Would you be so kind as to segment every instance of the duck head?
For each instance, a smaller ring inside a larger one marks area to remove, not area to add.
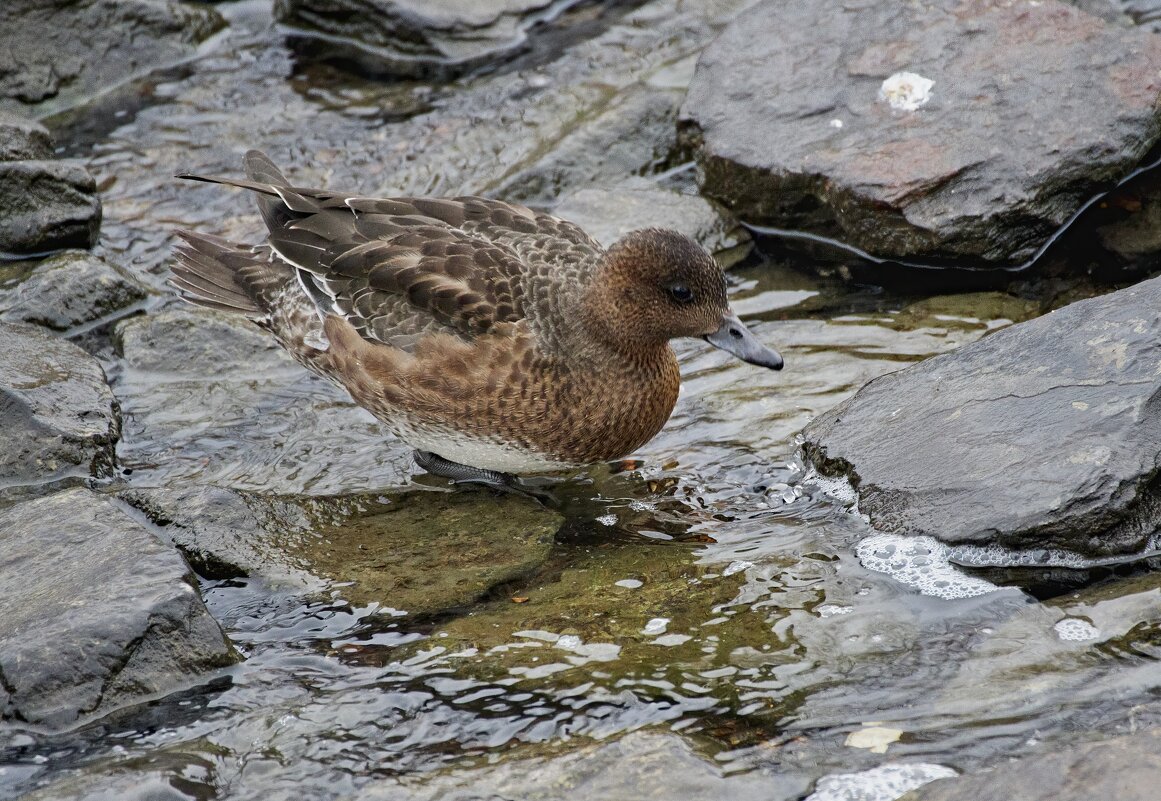
[[[721,269],[703,248],[682,234],[667,229],[643,229],[626,235],[608,249],[585,299],[585,314],[601,337],[619,349],[630,352],[635,348],[663,345],[673,338],[698,337],[748,363],[776,370],[782,369],[783,359],[778,352],[762,344],[731,310],[727,301],[725,277]]]

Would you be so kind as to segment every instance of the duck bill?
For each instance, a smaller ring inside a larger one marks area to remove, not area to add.
[[[730,313],[723,316],[719,330],[703,338],[710,344],[733,355],[746,362],[776,370],[782,369],[784,362],[782,356],[776,351],[762,344],[735,314]]]

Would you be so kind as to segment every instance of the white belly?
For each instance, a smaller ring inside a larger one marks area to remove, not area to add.
[[[496,440],[470,437],[458,432],[395,424],[396,434],[403,440],[417,449],[431,452],[453,462],[465,465],[513,474],[548,472],[569,469],[578,465],[555,460],[545,454]]]

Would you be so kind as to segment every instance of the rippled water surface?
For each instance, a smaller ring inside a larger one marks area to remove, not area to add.
[[[206,685],[121,712],[69,734],[7,733],[1,740],[0,797],[16,797],[42,782],[159,785],[189,798],[439,797],[445,789],[484,788],[510,760],[529,759],[547,777],[555,760],[636,731],[671,733],[715,766],[723,788],[759,770],[778,775],[769,797],[801,797],[823,775],[859,771],[897,760],[969,769],[1090,731],[1146,724],[1134,710],[1160,678],[1156,633],[1137,625],[1154,611],[1157,581],[1143,576],[1121,591],[1087,590],[1041,602],[1017,587],[957,592],[977,580],[950,569],[948,598],[933,597],[859,563],[858,545],[872,533],[843,485],[814,478],[798,457],[795,436],[812,417],[846,398],[868,380],[1041,312],[1040,302],[994,293],[923,297],[809,277],[807,272],[755,254],[732,272],[734,307],[787,358],[783,373],[760,372],[698,342],[680,343],[683,392],[669,426],[637,455],[645,466],[622,472],[597,468],[559,487],[560,516],[523,499],[464,490],[451,500],[441,482],[413,474],[406,451],[346,399],[255,338],[207,365],[202,354],[164,365],[149,361],[149,336],[200,337],[166,295],[103,352],[127,421],[121,455],[128,485],[149,488],[216,484],[302,508],[307,524],[286,527],[269,560],[288,558],[308,582],[293,584],[262,577],[202,580],[206,602],[246,660]],[[260,145],[289,167],[297,181],[375,191],[487,191],[522,153],[478,152],[472,126],[422,114],[457,102],[454,88],[405,83],[370,84],[321,67],[302,67],[252,3],[226,7],[236,27],[196,61],[145,87],[140,109],[76,145],[104,187],[103,250],[162,291],[175,227],[245,239],[258,231],[257,217],[241,193],[173,181],[182,170],[234,172],[242,150]],[[422,595],[435,574],[456,570],[465,551],[470,561],[504,566],[498,578],[477,593],[457,584]],[[553,533],[513,549],[502,525],[523,515]],[[922,574],[933,562],[884,542],[876,565],[900,560]],[[479,538],[449,542],[442,522],[479,520]],[[679,50],[631,68],[667,74],[690,56]],[[409,173],[390,173],[399,152],[414,153]],[[584,81],[545,90],[585,94]],[[532,102],[523,123],[546,107]]]

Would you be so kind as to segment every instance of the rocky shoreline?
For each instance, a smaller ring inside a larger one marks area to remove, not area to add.
[[[793,6],[777,0],[592,4],[538,0],[465,6],[378,0],[366,5],[306,0],[209,5],[162,0],[19,0],[0,9],[0,164],[0,656],[0,754],[25,767],[0,776],[27,799],[140,797],[190,771],[85,756],[40,774],[54,741],[97,731],[109,720],[242,675],[263,641],[244,641],[240,619],[272,614],[262,604],[338,604],[384,622],[280,659],[349,659],[360,668],[437,665],[405,686],[534,687],[523,700],[547,722],[594,686],[622,688],[578,705],[616,709],[577,736],[597,740],[554,752],[570,730],[524,728],[497,766],[443,762],[438,770],[369,767],[330,798],[479,798],[483,791],[549,799],[569,788],[599,799],[643,793],[828,800],[825,779],[909,765],[912,778],[866,779],[898,791],[865,798],[1152,798],[1161,710],[1133,690],[1133,712],[1096,711],[1092,741],[1048,753],[1036,743],[1012,745],[1012,764],[982,746],[951,768],[919,762],[925,731],[901,738],[830,696],[817,664],[843,665],[853,697],[937,642],[948,654],[932,672],[951,727],[976,674],[989,677],[998,708],[1017,707],[1025,676],[1068,663],[1115,697],[1119,664],[1134,677],[1156,658],[1157,582],[1146,558],[1160,550],[1161,277],[1161,241],[1150,224],[1161,194],[1144,181],[1110,194],[1081,247],[1057,248],[1032,272],[1004,272],[1038,250],[1089,200],[1148,162],[1161,134],[1161,39],[1138,9],[1113,3],[1009,2]],[[241,197],[213,198],[168,178],[183,169],[230,170],[244,135],[299,156],[295,177],[387,193],[485,193],[555,211],[607,244],[633,228],[667,225],[689,233],[735,272],[736,305],[762,335],[792,343],[781,385],[730,370],[694,344],[680,348],[687,394],[642,473],[589,472],[569,485],[561,512],[522,498],[456,491],[416,474],[406,448],[345,397],[303,372],[260,332],[235,318],[179,305],[163,286],[174,228],[238,237],[255,224]],[[1061,599],[1002,589],[934,624],[921,598],[856,563],[857,544],[877,534],[973,549],[985,567],[1130,565]],[[783,242],[751,236],[745,223],[832,237],[881,259],[955,262],[990,274],[997,292],[941,296],[939,270],[920,271],[898,301],[836,281],[815,250],[789,251],[791,270],[769,277]],[[47,126],[85,118],[98,100],[182,63],[193,77],[168,82],[123,130],[134,152],[64,159]],[[829,534],[791,558],[730,537],[789,540],[818,520]],[[227,101],[237,71],[271,53],[286,63]],[[370,122],[360,94],[412,106],[401,120]],[[667,703],[704,713],[716,723],[665,731]],[[301,36],[362,55],[309,61]],[[214,600],[217,586],[258,594],[257,610]],[[217,102],[254,106],[266,129],[213,109]],[[332,71],[374,59],[370,89]],[[519,57],[555,36],[568,46],[522,65]],[[706,757],[711,741],[747,767],[733,772]],[[534,684],[559,674],[581,677],[565,689]],[[100,31],[83,53],[71,46],[82,31]],[[866,727],[883,751],[851,744]],[[184,92],[209,108],[165,104]],[[1052,686],[1087,697],[1067,676]],[[1099,283],[1110,263],[1121,286]],[[815,733],[853,736],[840,747]],[[260,778],[239,798],[266,794]],[[482,716],[464,726],[503,727]]]

